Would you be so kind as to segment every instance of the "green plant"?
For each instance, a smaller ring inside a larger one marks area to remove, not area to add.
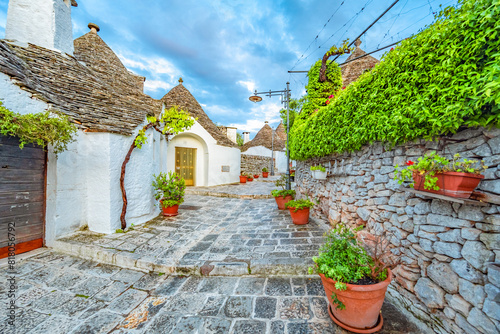
[[[413,173],[417,173],[423,175],[424,179],[424,188],[430,190],[437,190],[441,189],[437,185],[438,178],[434,175],[448,171],[463,172],[468,173],[479,174],[488,167],[484,165],[484,161],[472,160],[466,159],[460,161],[460,154],[455,154],[452,162],[444,157],[440,156],[434,151],[432,151],[417,159],[416,163],[410,160],[406,162],[406,169],[404,166],[400,169],[399,165],[396,165],[396,171],[394,179],[400,184],[407,181],[410,181],[410,187],[414,187],[413,178]]]
[[[173,172],[169,172],[168,174],[164,173],[160,173],[158,176],[154,175],[152,176],[155,178],[152,184],[155,190],[155,199],[160,201],[160,205],[165,208],[169,207],[183,203],[184,199],[184,192],[186,187],[184,179],[178,174]]]
[[[39,113],[22,115],[11,111],[4,107],[0,100],[0,133],[3,135],[16,136],[19,140],[19,146],[21,149],[27,144],[33,143],[45,148],[49,145],[53,146],[53,151],[56,155],[66,150],[68,144],[74,141],[74,136],[77,131],[76,126],[72,123],[66,115],[54,110],[49,110]]]
[[[287,208],[293,208],[294,210],[294,212],[297,212],[299,210],[307,208],[310,208],[314,206],[314,205],[315,204],[307,199],[301,199],[297,200],[293,200],[286,203],[285,206]]]
[[[311,166],[310,169],[312,171],[318,170],[322,172],[326,172],[326,168],[321,165],[317,165],[315,166]]]
[[[294,190],[289,190],[281,189],[283,190],[274,189],[276,190],[272,190],[271,195],[274,197],[278,197],[282,196],[283,197],[290,196],[294,197],[296,193],[296,191]]]
[[[335,281],[335,288],[339,290],[347,290],[347,283],[355,284],[360,280],[364,278],[372,278],[378,281],[384,281],[387,277],[387,268],[381,271],[376,273],[377,277],[371,277],[372,272],[371,267],[375,264],[373,259],[362,246],[356,237],[356,233],[363,228],[351,229],[344,224],[340,223],[337,227],[333,229],[325,235],[326,241],[319,251],[319,256],[313,257],[313,261],[317,264],[314,268],[309,268],[310,275],[314,272],[325,275],[325,277],[330,278]],[[337,309],[345,309],[345,305],[339,301],[334,292],[332,299],[335,304]]]
[[[268,170],[265,166],[263,169],[262,167],[262,172],[267,173],[268,171]]]
[[[115,230],[115,233],[124,233],[124,231],[120,228],[119,228]]]
[[[239,133],[237,131],[237,136],[236,141],[238,146],[240,146],[240,147],[244,145],[244,140],[243,136]]]
[[[455,133],[462,127],[500,127],[500,43],[498,36],[498,18],[500,14],[500,3],[496,0],[459,0],[459,7],[446,7],[437,15],[434,23],[419,33],[403,41],[395,48],[384,55],[381,62],[361,76],[343,90],[331,89],[329,94],[337,94],[326,107],[320,107],[317,112],[308,112],[305,104],[302,112],[295,120],[289,136],[289,144],[291,159],[300,160],[358,150],[364,145],[379,141],[394,144],[409,142],[418,138],[431,139],[442,135]]]

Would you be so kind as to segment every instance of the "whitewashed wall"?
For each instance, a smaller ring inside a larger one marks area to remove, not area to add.
[[[275,172],[282,173],[286,173],[287,167],[287,159],[285,151],[274,151],[275,164],[275,168],[276,168]],[[256,147],[251,147],[247,150],[240,154],[253,155],[268,157],[271,157],[271,150],[263,146],[254,146]]]
[[[122,207],[122,198],[119,183],[122,162],[135,136],[128,136],[106,133],[86,133],[78,131],[75,142],[70,144],[67,151],[60,153],[57,158],[49,147],[47,171],[46,228],[45,242],[49,247],[55,239],[73,232],[82,226],[88,224],[90,230],[103,233],[111,233],[121,226],[120,219]],[[128,198],[127,225],[144,223],[159,214],[159,208],[155,206],[151,184],[153,179],[152,175],[166,170],[166,140],[153,130],[148,130],[148,142],[140,149],[135,149],[128,164],[125,182]],[[41,112],[49,108],[47,104],[33,98],[11,82],[8,76],[0,73],[0,97],[5,107],[14,112],[24,114]],[[136,127],[134,134],[143,126]]]
[[[196,121],[190,130],[182,133],[172,138],[167,146],[168,171],[175,171],[175,147],[197,148],[196,167],[195,186],[211,186],[238,182],[239,178],[241,159],[241,153],[238,148],[228,147],[218,145],[215,139]],[[231,172],[222,172],[222,166],[229,166]]]

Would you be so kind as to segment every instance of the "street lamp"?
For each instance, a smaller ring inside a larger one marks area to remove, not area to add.
[[[259,102],[263,100],[259,95],[263,95],[271,97],[274,96],[281,96],[281,103],[284,103],[286,105],[287,113],[287,139],[286,143],[287,153],[286,152],[287,160],[286,186],[286,190],[291,190],[290,177],[290,169],[289,146],[289,108],[290,96],[289,81],[286,84],[286,89],[277,91],[259,92],[255,91],[254,95],[250,96],[249,100],[253,102]]]

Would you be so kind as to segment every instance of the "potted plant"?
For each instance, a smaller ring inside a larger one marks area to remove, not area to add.
[[[315,204],[307,199],[300,199],[298,200],[292,200],[286,203],[284,207],[288,208],[292,219],[292,222],[297,225],[303,225],[308,223],[309,219],[310,208]]]
[[[247,179],[248,182],[252,182],[253,180],[253,176],[251,175],[246,175]]]
[[[325,167],[324,167],[320,164],[321,165],[311,166],[310,169],[312,172],[313,178],[317,179],[318,180],[326,180],[327,176],[327,172]]]
[[[279,179],[274,182],[277,187],[281,187],[283,189],[279,190],[279,189],[272,190],[271,195],[274,197],[278,207],[278,209],[283,210],[285,209],[285,204],[290,201],[294,199],[295,194],[295,190],[287,190],[285,189],[286,181],[286,176],[282,175],[280,179]]]
[[[333,321],[340,326],[350,331],[358,333],[372,333],[380,330],[383,324],[383,319],[380,311],[385,297],[386,290],[392,278],[391,268],[395,267],[396,263],[391,261],[388,254],[392,254],[388,249],[390,243],[378,237],[372,237],[373,244],[370,248],[371,256],[358,240],[355,232],[359,231],[362,227],[353,230],[341,223],[337,227],[326,234],[326,241],[319,251],[319,256],[312,258],[317,265],[313,268],[309,268],[309,274],[316,272],[321,278],[329,303],[329,314]]]
[[[243,173],[239,176],[240,178],[240,183],[246,183],[247,181],[247,176]]]
[[[291,182],[295,182],[295,172],[292,172],[290,175],[290,180]]]
[[[185,181],[179,174],[172,172],[167,173],[161,173],[157,176],[153,174],[154,180],[152,184],[155,190],[155,199],[159,201],[164,216],[176,216],[178,213],[178,207],[184,200],[184,194],[186,186]]]
[[[268,178],[269,172],[268,174],[268,169],[264,167],[262,170],[262,174],[263,178]]]
[[[256,179],[259,178],[259,174],[255,174],[252,176]]]
[[[480,174],[487,168],[482,161],[465,159],[461,160],[459,153],[455,154],[452,161],[438,155],[433,151],[415,161],[406,161],[406,168],[400,169],[398,164],[396,167],[397,171],[394,178],[400,184],[406,181],[411,181],[410,186],[417,190],[446,195],[447,196],[461,198],[469,198],[472,193],[479,183],[485,176]]]

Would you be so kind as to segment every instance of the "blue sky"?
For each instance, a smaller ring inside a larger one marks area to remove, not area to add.
[[[184,83],[214,122],[225,125],[236,126],[241,131],[251,131],[251,138],[268,120],[274,127],[279,124],[280,99],[264,97],[262,102],[255,104],[247,100],[255,88],[259,91],[284,89],[288,80],[291,85],[292,97],[299,97],[305,94],[306,74],[288,74],[288,70],[306,70],[334,44],[338,45],[345,38],[354,38],[391,4],[393,0],[332,1],[310,0],[226,0],[222,1],[160,0],[139,1],[135,0],[77,0],[79,6],[72,9],[73,33],[76,38],[88,32],[87,24],[92,21],[101,27],[99,35],[117,54],[128,69],[146,77],[145,92],[155,98],[160,98],[178,83],[178,79],[182,76]],[[400,0],[385,16],[362,37],[361,48],[368,52],[414,34],[433,21],[433,12],[438,12],[440,4],[447,5],[455,4],[457,0]],[[0,0],[0,38],[4,37],[8,0]],[[375,57],[380,58],[381,51]]]

